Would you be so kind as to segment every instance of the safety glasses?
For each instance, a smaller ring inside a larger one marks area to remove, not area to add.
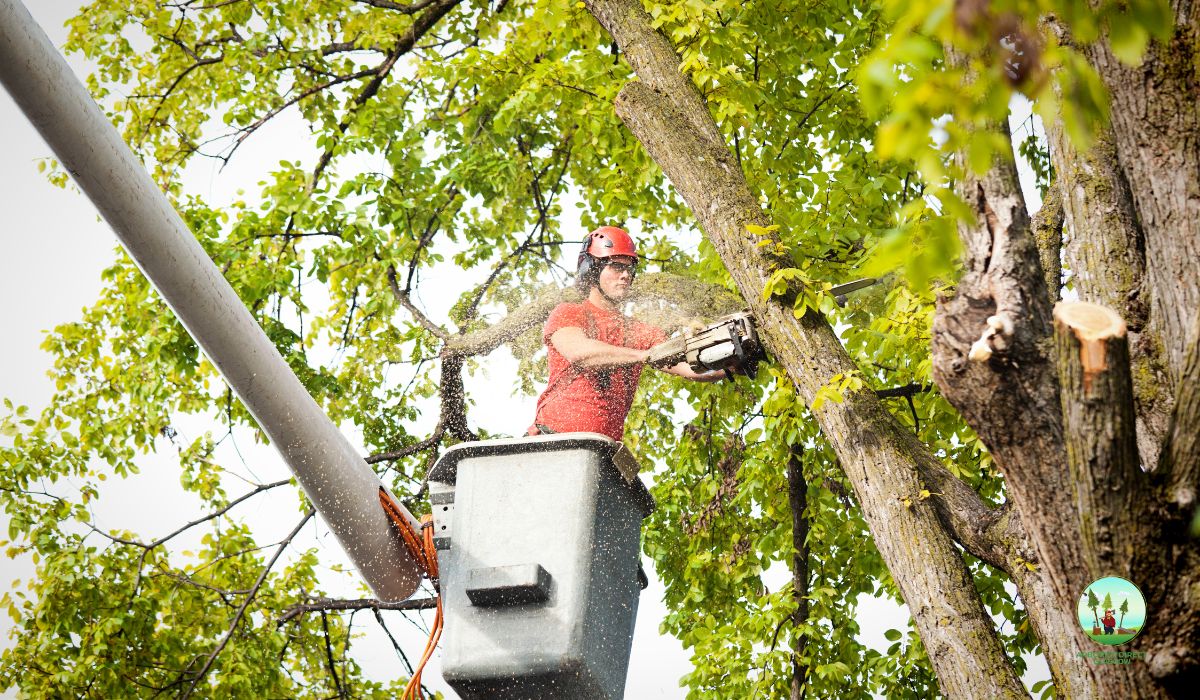
[[[637,262],[627,263],[606,260],[604,264],[618,273],[629,272],[631,276],[636,275],[637,271]]]

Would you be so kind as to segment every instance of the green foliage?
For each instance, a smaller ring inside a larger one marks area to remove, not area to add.
[[[950,214],[952,222],[964,218],[952,185],[967,172],[984,173],[996,159],[1012,159],[1012,147],[1005,135],[1010,102],[1017,93],[1031,100],[1046,123],[1060,120],[1077,147],[1085,148],[1108,118],[1107,95],[1099,77],[1075,47],[1106,37],[1118,57],[1131,65],[1139,64],[1150,40],[1166,40],[1174,29],[1167,0],[1083,2],[1079,0],[1007,0],[985,3],[957,3],[950,0],[884,1],[889,34],[858,67],[855,75],[865,109],[879,120],[875,141],[878,157],[914,163],[924,184],[923,195],[937,211]],[[916,254],[904,269],[915,287],[921,288],[928,279],[946,279],[945,253],[954,254],[952,226],[929,227],[929,214],[909,211],[900,219],[894,244],[879,252],[879,268],[898,261],[897,251],[909,242]],[[1049,166],[1044,150],[1027,138],[1019,149],[1034,168],[1040,187],[1048,186]],[[1048,15],[1055,21],[1038,22]]]
[[[613,98],[633,74],[602,28],[573,0],[463,2],[405,50],[420,16],[346,0],[164,4],[147,0],[94,0],[71,23],[69,46],[95,63],[89,85],[294,371],[334,421],[358,433],[373,454],[418,447],[439,413],[440,339],[404,308],[401,297],[445,300],[447,333],[474,331],[529,303],[541,285],[566,281],[558,249],[600,222],[638,224],[649,267],[728,287],[730,282],[712,246],[684,233],[694,221],[653,162],[615,116]],[[1043,36],[1029,18],[1053,10],[1081,41],[1094,41],[1107,26],[1121,59],[1136,63],[1149,40],[1171,31],[1162,0],[1113,3],[1009,0],[960,27],[948,1],[827,3],[668,0],[645,3],[657,27],[673,41],[773,225],[750,236],[775,233],[790,264],[774,272],[763,297],[790,293],[797,317],[816,309],[830,316],[859,370],[833,379],[812,408],[876,388],[932,384],[929,350],[934,293],[954,280],[962,204],[952,193],[958,150],[976,171],[1012,154],[1012,143],[982,127],[1004,119],[1014,90],[1031,97],[1041,115],[1061,114],[1072,136],[1083,143],[1106,116],[1103,88],[1076,52]],[[9,405],[1,418],[0,493],[13,553],[31,556],[39,569],[30,587],[2,599],[19,628],[0,668],[0,684],[32,697],[124,694],[179,686],[212,652],[268,558],[235,509],[202,525],[203,548],[191,555],[169,544],[143,549],[136,533],[97,532],[88,507],[111,479],[133,474],[149,452],[177,452],[180,488],[212,513],[231,503],[231,480],[211,434],[176,445],[179,421],[205,419],[220,433],[254,429],[250,417],[127,257],[117,256],[97,302],[46,336],[57,392],[40,413]],[[887,649],[868,648],[859,638],[858,597],[899,598],[832,451],[779,368],[766,366],[755,381],[700,387],[657,376],[647,380],[628,422],[627,443],[661,468],[653,476],[659,508],[646,530],[645,550],[664,579],[669,613],[661,627],[691,649],[695,669],[682,680],[691,697],[784,697],[798,662],[814,697],[930,697],[938,692],[924,648],[911,629],[889,631]],[[345,652],[353,637],[347,619],[309,615],[276,629],[275,615],[321,589],[315,552],[298,552],[271,571],[197,695],[212,697],[395,695],[397,687],[371,683]],[[887,400],[892,415],[988,501],[1001,501],[1003,485],[980,441],[935,390]],[[308,142],[260,163],[258,190],[225,203],[187,191],[184,168],[207,157],[240,160],[243,146],[287,119],[300,123]],[[997,572],[971,560],[977,587],[1014,658],[1035,651],[1027,619]],[[413,495],[431,455],[421,450],[378,468],[398,496]],[[866,273],[886,278],[841,310],[827,297],[828,286]],[[514,341],[523,391],[541,385],[544,369],[527,335]],[[807,580],[793,581],[793,524],[807,527]],[[1049,169],[1036,144],[1020,147],[1042,179]],[[788,484],[786,464],[799,453],[804,485]],[[1002,46],[1004,35],[1029,38],[1020,56]],[[803,490],[804,513],[792,513],[788,491]],[[326,640],[344,661],[329,673]],[[792,623],[801,593],[808,619]],[[452,291],[438,279],[466,280]],[[465,372],[487,371],[482,357]]]

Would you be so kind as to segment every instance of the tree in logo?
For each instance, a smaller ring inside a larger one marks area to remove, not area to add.
[[[1100,625],[1098,616],[1096,610],[1099,605],[1099,601],[1092,592],[1089,587],[1086,592],[1087,598],[1087,607],[1091,609],[1094,618],[1094,622],[1091,634],[1096,635],[1100,634]]]

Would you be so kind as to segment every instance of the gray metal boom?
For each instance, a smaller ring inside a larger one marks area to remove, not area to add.
[[[380,599],[394,601],[411,596],[421,574],[378,501],[380,481],[355,448],[315,403],[173,208],[19,0],[0,0],[0,80],[115,232],[119,240],[268,435],[365,580]]]

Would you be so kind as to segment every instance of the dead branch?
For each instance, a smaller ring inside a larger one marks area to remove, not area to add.
[[[398,602],[384,601],[376,599],[335,599],[320,597],[311,600],[312,602],[294,605],[286,609],[276,622],[276,626],[281,626],[301,615],[314,612],[371,610],[376,611],[390,610],[403,611],[412,611],[436,608],[436,598],[412,599]]]

